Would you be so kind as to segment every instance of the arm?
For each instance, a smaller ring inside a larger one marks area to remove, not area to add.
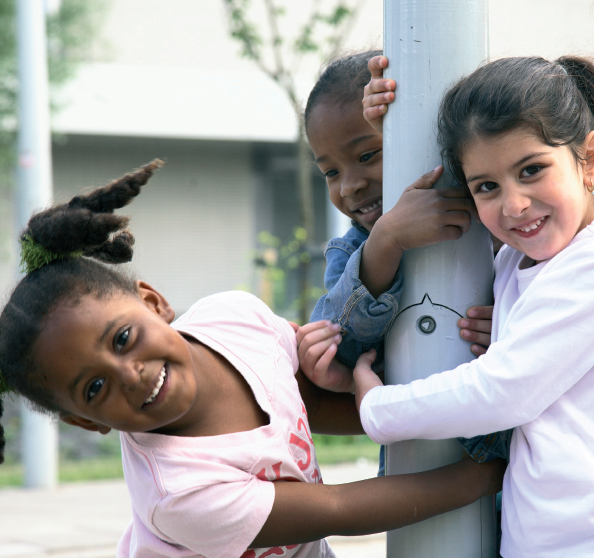
[[[533,421],[587,373],[594,364],[594,355],[588,342],[594,305],[594,297],[588,279],[594,271],[594,247],[589,244],[578,243],[567,248],[545,267],[511,309],[500,337],[481,358],[448,371],[405,385],[376,387],[367,380],[376,381],[372,372],[365,371],[365,381],[359,390],[360,377],[357,370],[355,377],[363,427],[373,440],[382,443],[411,439],[440,439],[456,437],[470,437],[511,428]]]
[[[424,175],[404,191],[395,206],[381,216],[375,224],[364,247],[361,261],[360,278],[373,297],[377,297],[387,289],[393,282],[403,254],[407,250],[430,245],[447,240],[459,239],[470,227],[471,214],[476,214],[473,203],[461,187],[432,188],[443,174],[443,166],[438,167]]]
[[[300,393],[306,408],[310,427],[312,432],[321,434],[340,435],[357,435],[364,434],[355,402],[354,394],[347,393],[337,393],[322,389],[313,384],[302,372],[298,371],[296,375]]]
[[[338,324],[343,339],[338,345],[336,355],[340,361],[353,368],[359,355],[373,347],[381,352],[384,336],[398,312],[402,285],[401,276],[397,275],[388,289],[375,299],[361,281],[359,274],[364,242],[368,235],[354,228],[344,238],[331,240],[326,253],[327,264],[325,275],[325,286],[329,292],[318,300],[311,317],[311,321],[327,320]]]
[[[460,462],[427,472],[375,478],[359,482],[333,486],[328,485],[282,482],[275,482],[275,498],[271,513],[250,547],[263,547],[301,543],[320,539],[329,535],[353,536],[374,533],[399,528],[469,504],[482,496],[496,493],[500,489],[505,465],[501,459],[480,465],[466,459]]]

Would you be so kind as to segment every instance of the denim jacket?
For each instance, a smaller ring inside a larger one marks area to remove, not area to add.
[[[339,323],[343,337],[337,352],[338,359],[348,366],[354,367],[359,356],[372,348],[378,351],[376,362],[381,363],[384,359],[384,338],[397,315],[403,286],[402,276],[399,270],[390,289],[375,299],[359,279],[359,271],[363,247],[370,233],[352,220],[352,226],[343,237],[330,240],[325,251],[326,267],[324,282],[328,293],[319,299],[312,313],[310,321],[329,320]],[[458,438],[463,447],[472,458],[479,463],[499,457],[508,458],[512,430],[471,438],[470,439]],[[383,469],[383,455],[381,455],[380,471]]]
[[[343,337],[337,353],[338,359],[350,367],[354,367],[359,356],[372,348],[378,351],[376,362],[383,362],[384,358],[383,340],[398,312],[400,298],[402,290],[402,278],[399,270],[390,289],[375,299],[359,279],[359,271],[363,247],[369,235],[368,231],[353,221],[353,225],[344,236],[330,240],[325,251],[326,267],[324,282],[328,293],[318,300],[311,316],[311,321],[330,320],[340,324]]]

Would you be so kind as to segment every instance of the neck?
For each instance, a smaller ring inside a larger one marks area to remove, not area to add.
[[[159,433],[181,436],[200,437],[221,435],[252,430],[269,423],[268,415],[264,413],[255,398],[253,391],[241,373],[234,368],[229,361],[220,354],[194,339],[188,339],[194,363],[199,395],[192,409],[184,419],[184,424],[174,432],[160,430]]]

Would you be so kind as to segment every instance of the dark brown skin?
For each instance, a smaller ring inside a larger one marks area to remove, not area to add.
[[[268,519],[250,547],[257,548],[288,545],[314,541],[330,535],[355,536],[396,529],[469,504],[483,496],[500,491],[506,464],[503,460],[496,460],[480,465],[467,458],[457,463],[422,473],[374,478],[358,482],[339,485],[312,484],[276,481],[274,505]],[[353,395],[333,393],[317,388],[299,371],[296,378],[307,410],[312,432],[335,434],[355,434],[363,432],[357,412]]]
[[[399,528],[469,504],[483,496],[493,494],[500,490],[506,463],[502,460],[496,460],[480,465],[467,458],[460,462],[427,472],[404,475],[381,477],[337,486],[276,481],[275,486],[275,501],[271,512],[263,528],[250,546],[256,548],[302,543],[320,539],[330,535],[354,536],[375,533]]]
[[[211,436],[252,430],[268,423],[268,416],[262,411],[245,379],[225,358],[193,339],[185,338],[169,326],[173,318],[173,311],[163,296],[146,283],[138,282],[138,296],[120,294],[100,301],[93,297],[85,297],[77,307],[58,307],[51,315],[50,324],[38,339],[36,348],[52,370],[61,370],[54,380],[53,390],[63,408],[62,418],[70,424],[105,433],[112,428],[129,431],[153,431],[182,436]],[[393,529],[470,503],[483,495],[498,492],[505,465],[496,463],[481,465],[466,461],[426,473],[375,479],[338,486],[290,482],[276,482],[273,508],[263,528],[253,542],[254,547],[268,547],[316,540],[330,534],[356,535]],[[312,431],[333,434],[357,434],[362,432],[354,396],[349,393],[334,393],[320,389],[298,371],[297,379]],[[169,384],[162,401],[147,411],[142,406],[165,361],[169,370]]]

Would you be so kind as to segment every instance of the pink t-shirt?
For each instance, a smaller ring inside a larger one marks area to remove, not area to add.
[[[312,483],[322,482],[305,410],[294,375],[298,367],[295,335],[289,323],[275,315],[257,297],[237,291],[210,296],[199,301],[185,314],[172,324],[175,329],[198,340],[223,356],[241,373],[251,388],[258,403],[271,419],[269,424],[250,431],[207,437],[180,437],[146,433],[121,433],[122,452],[125,476],[133,507],[133,519],[118,546],[117,558],[181,557],[202,556],[209,558],[261,558],[272,556],[303,558],[332,558],[334,554],[325,540],[305,544],[254,550],[246,550],[267,519],[274,501],[275,491],[271,480],[286,479]]]

